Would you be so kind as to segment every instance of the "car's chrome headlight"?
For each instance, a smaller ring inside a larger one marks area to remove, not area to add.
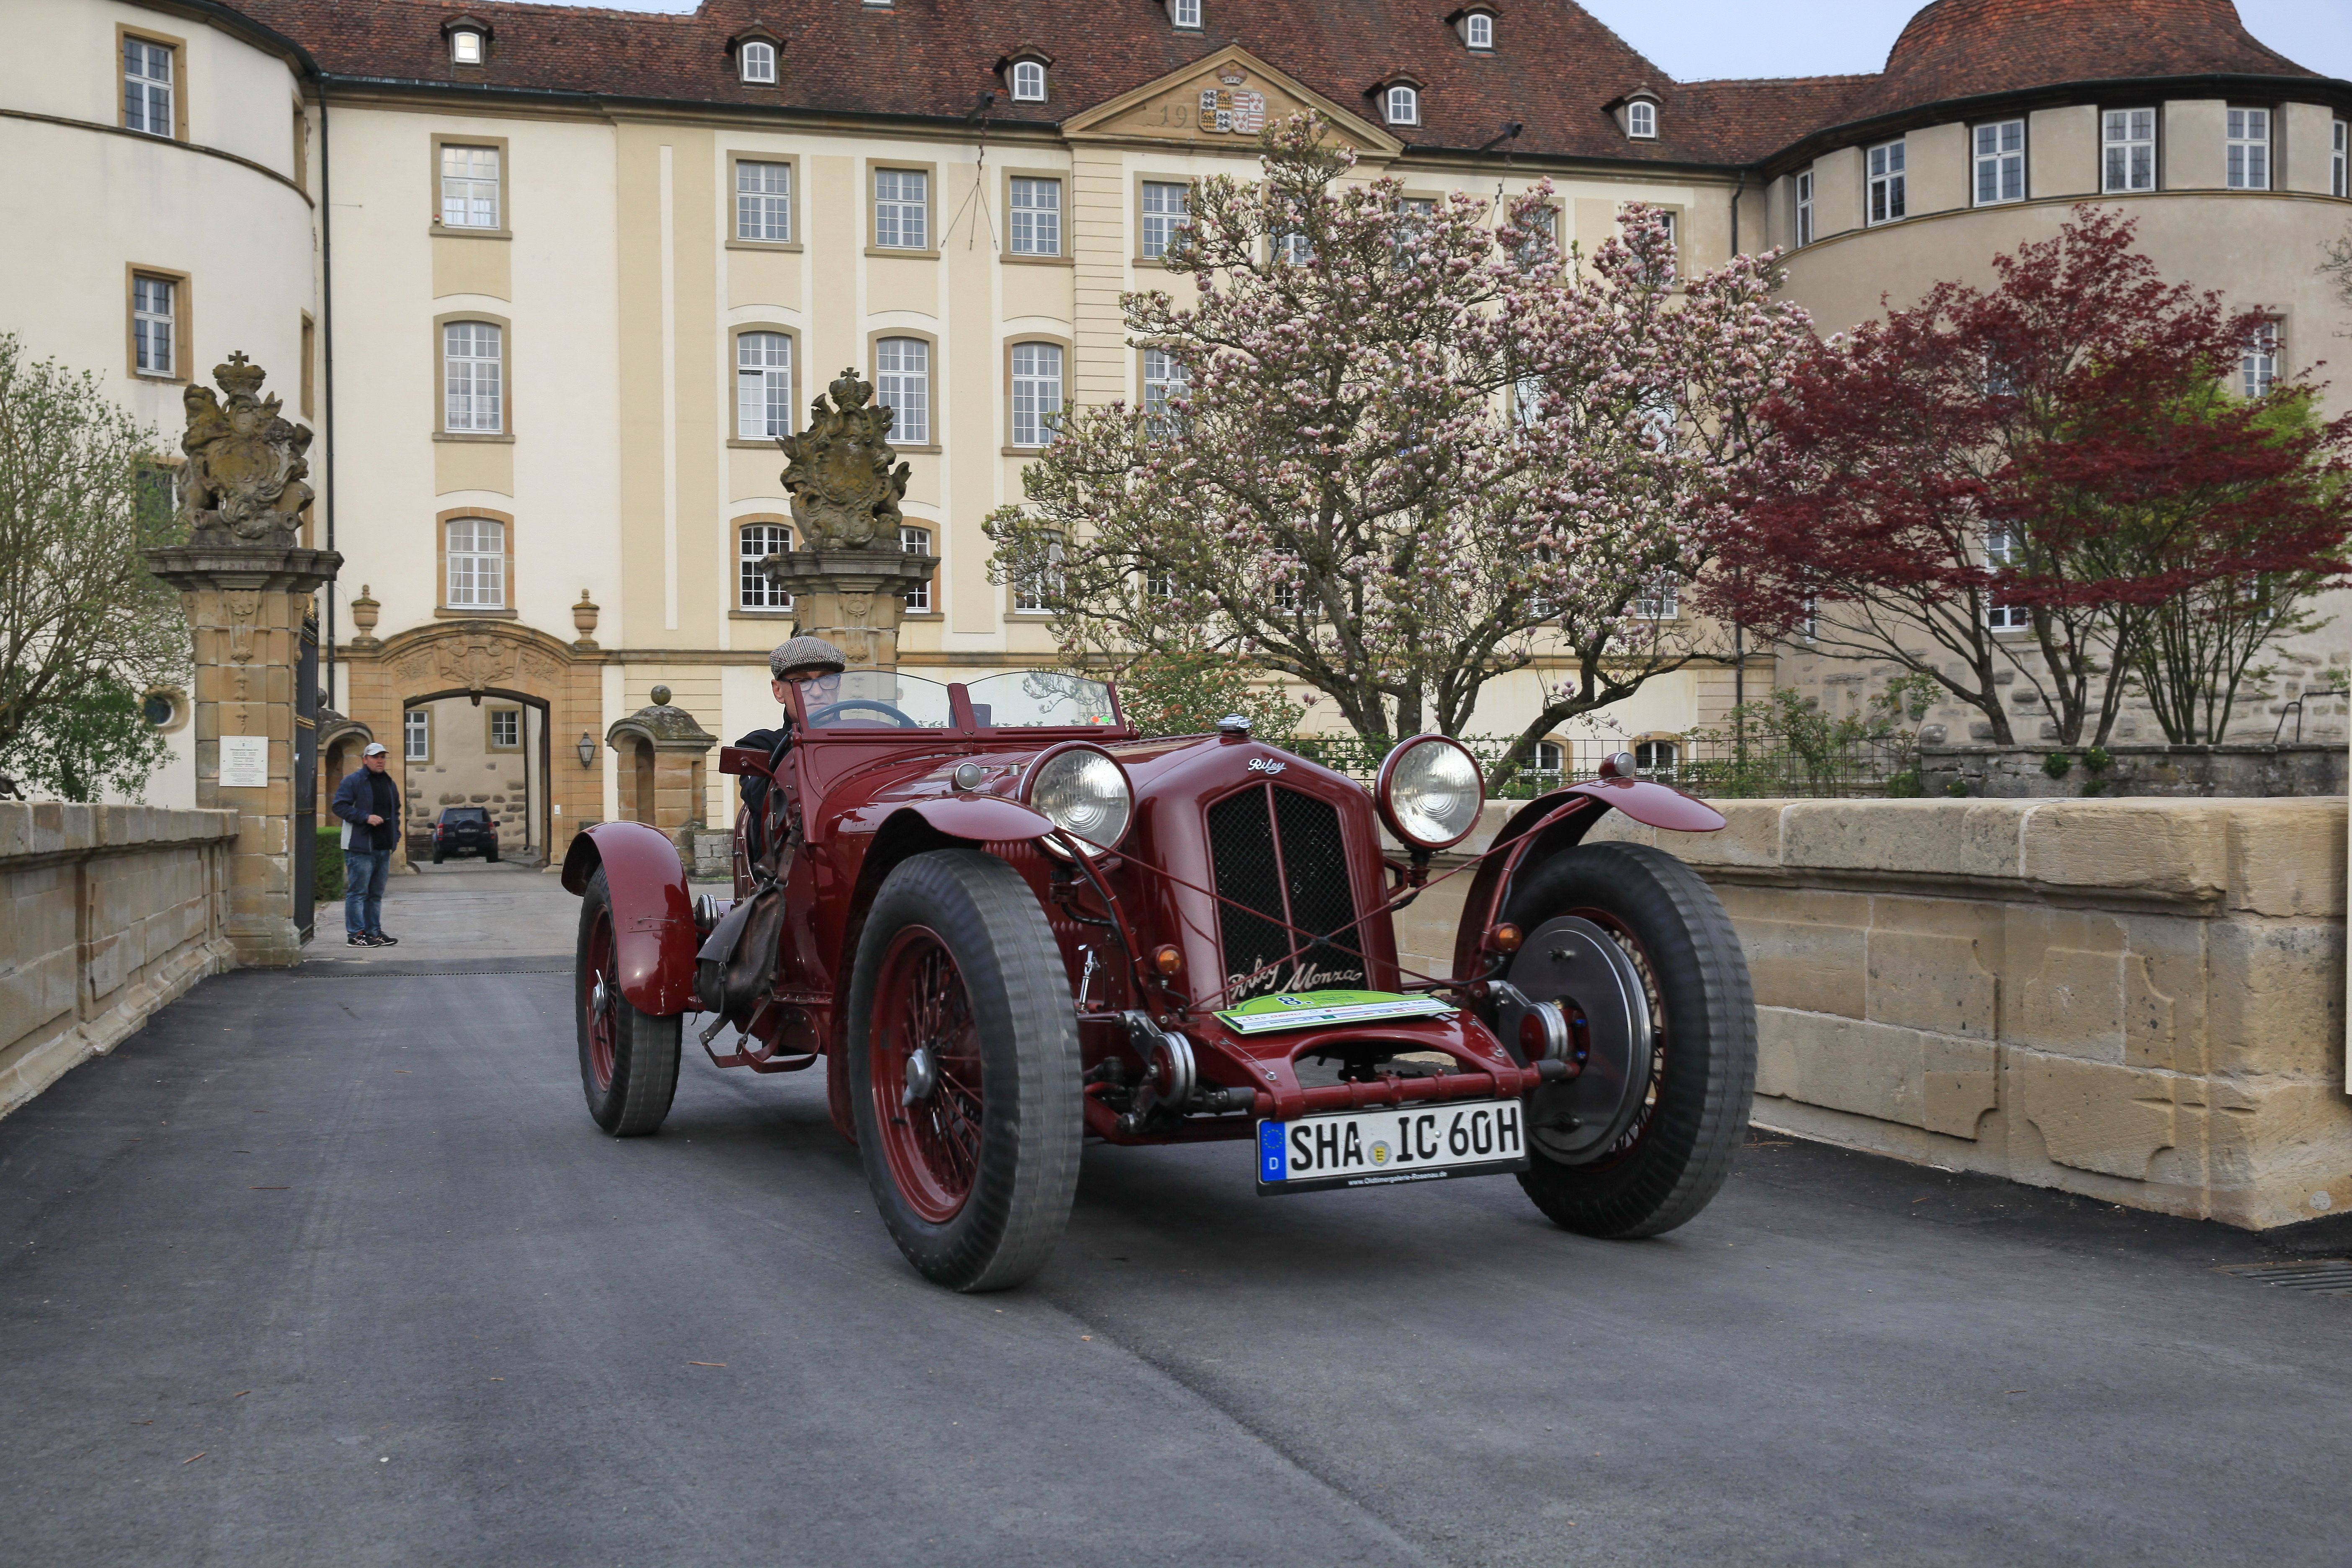
[[[1482,773],[1474,757],[1456,742],[1444,736],[1423,735],[1404,742],[1390,753],[1378,774],[1376,796],[1382,819],[1396,837],[1417,848],[1433,850],[1447,847],[1467,836],[1476,823],[1485,800]]]
[[[1117,847],[1133,817],[1133,792],[1122,767],[1109,754],[1089,745],[1075,744],[1050,752],[1028,770],[1024,788],[1024,802],[1066,832],[1104,851]],[[1064,852],[1049,838],[1045,847],[1058,854]]]

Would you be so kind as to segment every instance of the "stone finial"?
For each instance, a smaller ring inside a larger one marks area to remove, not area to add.
[[[572,615],[578,636],[573,645],[576,649],[588,650],[597,647],[593,637],[593,633],[598,624],[600,606],[592,601],[587,589],[583,587],[579,602],[572,607]]]
[[[889,407],[870,403],[874,389],[850,366],[830,384],[831,408],[823,394],[812,402],[810,427],[779,441],[789,461],[781,481],[790,496],[802,549],[814,551],[896,547],[902,517],[898,502],[905,493],[911,468],[902,461],[892,467],[893,450],[886,440],[894,416]]]
[[[183,504],[194,544],[284,547],[296,543],[301,515],[315,493],[304,481],[311,430],[280,417],[281,399],[258,395],[266,373],[239,351],[214,369],[214,378],[226,396],[225,403],[211,387],[191,384],[184,396],[187,423],[181,444],[189,459],[183,480]]]
[[[363,584],[360,595],[350,602],[352,620],[356,635],[352,641],[353,647],[374,647],[379,643],[373,633],[380,617],[380,603],[373,598],[370,584]]]

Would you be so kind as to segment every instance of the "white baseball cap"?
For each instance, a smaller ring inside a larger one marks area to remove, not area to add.
[[[388,754],[387,749],[382,742],[373,742],[365,747],[362,755],[367,756]]]

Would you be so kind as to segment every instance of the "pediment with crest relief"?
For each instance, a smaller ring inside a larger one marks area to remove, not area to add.
[[[1382,161],[1401,153],[1403,144],[1383,129],[1307,88],[1237,46],[1230,46],[1066,121],[1063,133],[1073,141],[1108,141],[1245,153],[1254,149],[1263,128],[1305,110],[1316,110],[1364,158]]]

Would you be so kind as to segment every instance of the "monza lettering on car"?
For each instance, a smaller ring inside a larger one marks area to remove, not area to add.
[[[1297,1192],[1322,1186],[1373,1185],[1525,1168],[1524,1109],[1517,1101],[1487,1101],[1452,1106],[1397,1108],[1261,1123],[1260,1189]]]

